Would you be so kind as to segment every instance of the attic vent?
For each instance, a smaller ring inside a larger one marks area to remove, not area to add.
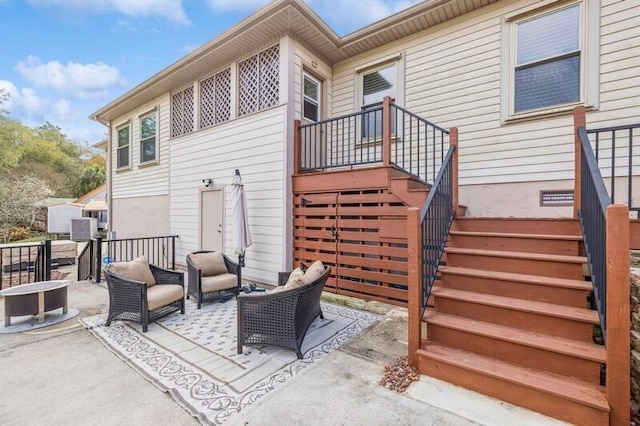
[[[573,190],[554,190],[552,191],[540,191],[540,206],[572,206],[574,201],[574,194]]]

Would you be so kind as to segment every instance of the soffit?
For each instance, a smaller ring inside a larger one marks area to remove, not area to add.
[[[234,61],[249,55],[277,41],[284,35],[290,35],[310,49],[329,65],[384,45],[492,3],[499,0],[426,0],[410,8],[341,38],[322,21],[315,12],[300,0],[276,0],[233,27],[118,98],[95,113],[90,117],[98,121],[109,122],[156,98],[216,72]]]

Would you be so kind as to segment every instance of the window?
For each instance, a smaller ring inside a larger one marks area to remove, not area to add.
[[[130,141],[130,126],[129,125],[122,127],[117,130],[117,169],[125,168],[129,167],[130,163],[129,159]]]
[[[157,116],[155,112],[145,116],[140,119],[140,162],[142,163],[154,161],[158,158],[156,157],[157,123]]]
[[[279,86],[280,82],[279,75],[279,44],[243,61],[238,64],[238,116],[245,116],[278,105],[279,101]]]
[[[395,100],[397,93],[397,65],[395,63],[378,68],[372,71],[368,71],[361,74],[361,111],[379,108],[376,111],[363,115],[362,134],[363,138],[382,139],[382,110],[380,108],[385,97],[388,96]],[[392,128],[396,127],[392,123]]]
[[[189,133],[194,130],[194,86],[190,86],[172,95],[171,100],[171,137],[178,137]]]
[[[303,119],[315,122],[320,121],[321,84],[318,80],[305,73],[303,76]]]
[[[576,4],[571,6],[515,23],[516,57],[514,72],[514,112],[518,113],[579,102],[580,98],[581,63],[580,34],[580,5]]]

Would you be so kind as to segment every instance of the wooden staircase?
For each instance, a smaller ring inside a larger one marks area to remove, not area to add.
[[[578,222],[574,220],[557,220],[456,218],[453,223],[440,272],[440,278],[431,291],[432,307],[426,310],[422,320],[426,322],[427,334],[418,351],[418,364],[421,373],[578,425],[609,425],[609,410],[601,380],[606,357],[604,346],[594,343],[594,330],[599,322],[596,311],[590,309],[588,301],[592,288],[582,275],[587,273],[586,259],[581,253],[582,240]]]

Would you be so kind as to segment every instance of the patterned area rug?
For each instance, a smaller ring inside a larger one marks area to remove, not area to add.
[[[109,349],[160,389],[169,392],[178,403],[203,424],[214,425],[221,424],[310,367],[331,352],[378,321],[379,315],[330,304],[321,304],[325,319],[317,318],[310,327],[302,347],[304,358],[299,361],[293,351],[266,346],[244,346],[244,354],[237,354],[236,341],[236,302],[232,300],[222,303],[205,303],[201,310],[197,310],[194,303],[188,300],[185,315],[172,314],[150,325],[147,333],[142,333],[140,324],[116,321],[109,327],[105,327],[106,314],[83,318],[79,321]]]

